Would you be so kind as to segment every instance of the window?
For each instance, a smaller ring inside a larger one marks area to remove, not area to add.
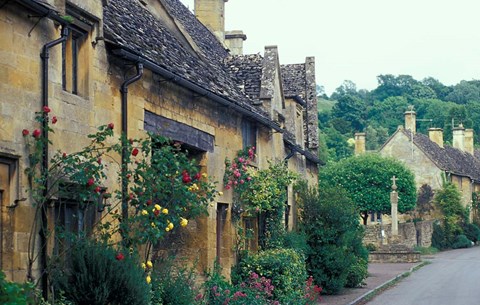
[[[224,236],[224,232],[227,214],[228,204],[219,203],[217,204],[216,219],[216,250],[217,262],[220,264],[221,261],[222,251],[225,245],[223,244],[222,240]]]
[[[4,257],[1,255],[5,252],[10,252],[10,256],[13,254],[9,251],[14,250],[12,230],[13,232],[12,222],[7,220],[8,214],[6,213],[7,207],[14,207],[16,200],[14,191],[17,184],[14,181],[18,182],[17,167],[17,160],[0,156],[0,211],[3,211],[0,214],[0,269],[8,269],[3,263]]]
[[[55,239],[55,249],[57,254],[63,254],[70,246],[70,237],[82,234],[88,235],[92,233],[95,224],[98,220],[100,213],[100,209],[102,206],[102,202],[86,201],[81,201],[73,195],[80,186],[70,183],[62,183],[59,185],[60,191],[59,190],[60,197],[55,203],[55,222],[54,220],[56,234]]]
[[[256,147],[257,141],[257,128],[254,122],[246,120],[244,120],[243,119],[241,128],[242,130],[242,135],[243,147],[244,149],[250,147]]]
[[[66,41],[62,45],[62,89],[76,95],[87,96],[88,92],[89,55],[91,46],[88,42],[88,38],[95,26],[99,22],[98,18],[72,4],[67,4],[66,10],[66,14],[72,17],[72,21],[69,25],[69,35]]]
[[[258,247],[258,219],[255,217],[243,217],[244,230],[245,244],[245,249],[248,250],[253,251],[257,251]]]

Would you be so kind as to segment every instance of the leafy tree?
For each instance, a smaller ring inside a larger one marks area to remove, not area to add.
[[[352,131],[362,131],[365,125],[366,111],[366,107],[364,102],[358,97],[350,95],[343,95],[338,99],[337,103],[333,106],[332,111],[333,117],[338,118],[350,123]]]
[[[378,149],[385,143],[389,136],[389,133],[387,128],[380,126],[379,127],[375,127],[371,125],[370,125],[365,129],[366,135],[367,133],[366,140],[366,149],[369,150],[374,150]]]
[[[355,83],[350,80],[345,80],[339,87],[335,89],[331,96],[331,99],[337,100],[346,95],[355,96],[357,95],[357,88]]]
[[[455,86],[453,86],[452,90],[445,98],[446,101],[450,101],[459,104],[465,104],[470,101],[480,101],[480,80],[476,80],[468,81],[463,80]]]
[[[356,204],[365,225],[367,221],[370,211],[375,211],[390,214],[390,195],[392,182],[391,179],[394,175],[398,178],[397,183],[399,198],[398,206],[400,214],[415,208],[416,198],[416,191],[414,177],[411,171],[404,166],[401,162],[391,158],[384,158],[375,154],[364,154],[360,156],[351,157],[329,165],[320,172],[320,181],[328,184],[334,187],[340,187],[346,190],[349,198]]]
[[[451,88],[446,86],[438,80],[432,77],[427,77],[422,80],[422,83],[432,89],[435,93],[437,98],[441,100],[445,100],[445,97],[451,92]]]
[[[343,135],[338,131],[334,128],[326,128],[321,134],[325,135],[327,150],[328,148],[328,155],[329,161],[336,161],[352,156],[353,152],[353,148],[349,146],[347,141],[347,137]]]
[[[463,225],[468,222],[468,211],[461,205],[461,194],[457,187],[452,183],[448,182],[444,182],[442,189],[438,191],[435,196],[435,202],[440,208],[443,214],[443,228],[446,248],[452,246],[457,236],[463,234]]]
[[[303,190],[299,192],[302,209],[301,220],[301,230],[308,236],[307,241],[309,248],[307,259],[307,268],[309,272],[327,294],[335,294],[339,292],[346,286],[357,286],[367,277],[367,262],[368,252],[362,244],[363,231],[358,221],[358,213],[356,207],[347,194],[342,188],[323,185],[317,190],[307,190],[304,184]]]
[[[404,113],[407,108],[409,104],[406,98],[399,96],[389,97],[382,101],[383,102],[375,101],[369,109],[368,114],[369,122],[373,125],[382,126],[387,128],[389,133],[393,133],[399,125],[403,125],[403,121]]]

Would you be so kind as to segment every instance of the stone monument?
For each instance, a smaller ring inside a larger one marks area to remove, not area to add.
[[[391,179],[393,182],[392,187],[392,191],[390,195],[391,209],[391,222],[392,220],[391,229],[391,233],[392,239],[396,239],[397,236],[398,238],[398,193],[396,192],[397,188],[396,183],[397,179],[394,175]]]

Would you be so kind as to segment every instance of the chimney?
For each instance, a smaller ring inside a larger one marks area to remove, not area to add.
[[[355,155],[359,155],[365,153],[366,149],[366,133],[355,133],[354,137],[355,139],[355,149],[354,153]]]
[[[225,3],[229,0],[195,0],[194,7],[195,14],[199,21],[203,23],[211,32],[215,34],[220,42],[224,43],[225,27],[225,20],[224,16],[225,10]]]
[[[461,123],[458,127],[454,127],[453,130],[453,147],[462,151],[465,151],[465,129]]]
[[[416,112],[413,110],[409,110],[405,112],[405,129],[408,130],[410,130],[414,135],[416,132]]]
[[[428,131],[430,140],[435,143],[442,148],[444,147],[443,140],[443,129],[439,128],[429,128]]]
[[[464,145],[465,151],[471,154],[472,155],[474,155],[474,130],[472,129],[465,129],[464,140]]]
[[[243,32],[243,31],[236,30],[234,31],[227,31],[225,34],[225,43],[229,50],[231,55],[243,55],[243,43],[247,38],[247,37]]]

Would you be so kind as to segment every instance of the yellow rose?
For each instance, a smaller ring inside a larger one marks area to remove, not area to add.
[[[169,211],[168,210],[168,209],[164,208],[162,211],[162,213],[166,215],[166,213],[167,215]]]
[[[167,227],[171,230],[172,230],[174,226],[173,223],[170,222]]]
[[[157,204],[155,204],[154,208],[157,210],[161,210],[161,206]]]
[[[146,210],[142,210],[141,214],[144,215],[148,215],[148,211]]]
[[[151,224],[152,229],[153,228],[157,227],[156,226],[156,225],[153,221]]]
[[[202,173],[202,177],[205,178],[209,177],[208,176],[206,173]]]
[[[148,262],[147,260],[146,267],[151,268],[153,268],[153,263],[149,260]]]
[[[219,194],[219,196],[223,196],[223,192],[221,191],[217,194]]]
[[[147,284],[150,284],[151,282],[151,277],[149,276],[147,276],[146,279]]]
[[[188,224],[188,220],[184,218],[181,218],[180,223],[180,224],[182,227],[186,227]]]
[[[169,226],[168,228],[167,226],[165,229],[166,232],[169,232],[170,230]]]
[[[146,270],[144,269],[146,269],[146,264],[144,263],[141,264],[142,269]]]

